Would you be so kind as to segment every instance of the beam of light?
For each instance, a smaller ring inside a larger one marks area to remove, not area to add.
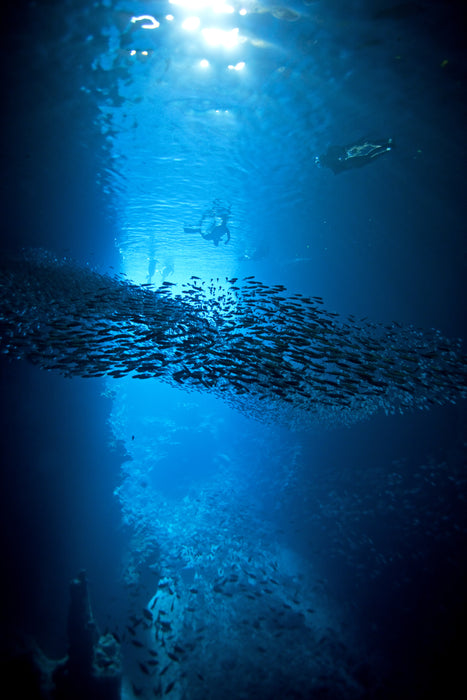
[[[145,24],[141,24],[141,28],[148,29],[152,29],[159,28],[160,24],[153,16],[149,15],[142,15],[140,16],[133,16],[131,19],[131,23],[136,24],[134,23],[141,22],[146,22]]]
[[[129,49],[129,54],[131,57],[136,56],[140,56],[147,57],[151,55],[152,55],[153,51],[151,50],[141,50],[131,49],[130,51]]]
[[[239,44],[238,28],[234,28],[230,30],[224,30],[216,28],[206,28],[202,30],[202,34],[206,42],[213,47],[222,46],[225,48],[232,48]]]
[[[182,24],[182,28],[186,30],[187,31],[194,31],[199,28],[200,24],[200,18],[196,16],[190,16],[185,19]]]
[[[189,10],[197,10],[204,9],[209,3],[205,0],[169,0],[169,3]]]
[[[197,11],[209,9],[216,13],[232,14],[235,8],[224,0],[169,0],[169,4],[175,5],[189,11]]]
[[[234,7],[231,5],[220,0],[221,1],[212,3],[212,7],[213,11],[217,13],[232,14],[234,11]]]
[[[239,71],[244,69],[246,64],[244,63],[246,62],[238,62],[237,64],[233,65],[228,65],[228,69],[231,70]]]

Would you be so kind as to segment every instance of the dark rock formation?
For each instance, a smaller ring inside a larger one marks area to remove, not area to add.
[[[70,602],[68,614],[68,655],[59,660],[52,660],[46,657],[33,639],[25,638],[11,656],[0,661],[0,670],[6,686],[10,689],[10,697],[23,697],[29,700],[121,700],[121,666],[120,645],[117,639],[111,634],[100,635],[93,617],[87,585],[86,573],[82,571],[70,584]]]
[[[116,700],[120,699],[121,678],[120,645],[112,634],[100,635],[93,617],[89,596],[86,575],[83,570],[70,584],[70,603],[68,617],[68,654],[65,660],[58,663],[53,674],[53,679],[55,688],[52,693],[53,700],[76,700],[84,698],[88,700]]]

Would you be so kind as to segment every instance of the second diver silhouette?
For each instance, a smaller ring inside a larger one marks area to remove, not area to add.
[[[174,266],[171,260],[166,261],[162,268],[157,268],[158,260],[152,257],[148,259],[148,269],[146,279],[146,284],[153,284],[153,278],[155,274],[160,275],[163,283],[170,276],[174,274]]]
[[[221,241],[225,238],[224,244],[229,243],[231,237],[227,222],[230,216],[231,206],[223,204],[219,199],[214,200],[211,208],[203,213],[199,223],[195,226],[185,226],[183,230],[187,233],[197,233],[201,235],[203,239],[210,241],[217,247]]]

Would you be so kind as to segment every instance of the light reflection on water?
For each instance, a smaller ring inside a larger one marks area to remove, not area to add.
[[[108,181],[118,214],[119,230],[117,241],[125,271],[134,281],[145,282],[150,259],[173,267],[172,281],[183,281],[192,274],[210,277],[236,274],[240,262],[261,257],[271,236],[279,234],[275,229],[278,209],[296,208],[303,200],[303,171],[309,168],[318,147],[317,138],[327,123],[319,90],[325,83],[328,69],[318,78],[312,65],[321,49],[316,34],[322,31],[315,17],[276,6],[272,15],[268,8],[246,3],[229,12],[213,12],[209,3],[183,3],[161,4],[159,15],[141,6],[141,17],[153,16],[158,28],[147,19],[132,22],[134,5],[122,1],[109,15],[109,51],[95,59],[94,69],[103,69],[115,80],[118,92],[101,106],[102,122],[109,131],[115,174]],[[231,203],[231,242],[215,246],[194,233],[186,234],[182,227],[195,225],[216,198]],[[185,31],[181,24],[196,10],[201,21],[195,30]],[[215,42],[206,42],[216,28],[222,33]],[[174,19],[167,21],[165,10],[170,10]],[[239,42],[227,41],[235,32]]]

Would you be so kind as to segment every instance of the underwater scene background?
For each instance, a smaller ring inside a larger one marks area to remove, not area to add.
[[[466,558],[466,322],[465,161],[466,27],[460,1],[298,0],[281,5],[270,2],[22,0],[2,4],[2,33],[0,340],[2,601],[1,605],[1,666],[17,697],[44,698],[333,699],[456,697],[465,692]]]

